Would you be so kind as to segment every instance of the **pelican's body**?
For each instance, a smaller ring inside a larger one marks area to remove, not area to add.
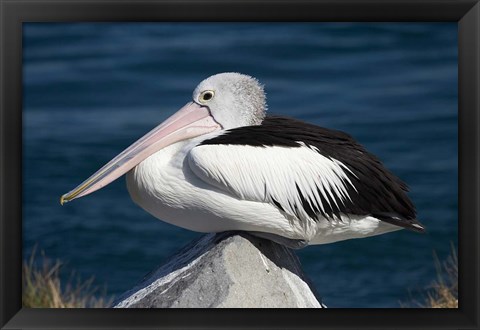
[[[400,229],[402,228],[371,217],[358,216],[351,214],[343,216],[341,220],[327,221],[315,221],[309,218],[301,220],[293,216],[288,216],[272,203],[252,201],[239,198],[204,181],[192,171],[188,159],[197,152],[201,153],[202,146],[198,145],[208,136],[190,141],[176,143],[154,154],[127,173],[127,185],[130,195],[135,203],[157,218],[167,222],[187,229],[199,232],[219,232],[231,230],[239,230],[255,232],[265,232],[295,240],[305,240],[312,244],[327,243],[352,238],[364,237]]]
[[[180,227],[201,232],[219,232],[233,230],[248,231],[292,247],[302,247],[309,244],[323,244],[347,239],[371,236],[404,228],[423,232],[423,227],[416,221],[414,207],[406,195],[406,185],[383,167],[381,163],[348,135],[283,117],[265,117],[266,104],[262,87],[251,77],[235,73],[224,73],[207,78],[195,89],[192,102],[114,159],[77,188],[62,197],[63,202],[91,193],[127,172],[127,188],[135,203],[157,218]]]

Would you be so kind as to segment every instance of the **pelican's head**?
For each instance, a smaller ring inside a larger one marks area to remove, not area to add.
[[[195,89],[193,93],[193,101],[199,105],[207,107],[210,111],[212,116],[224,129],[228,129],[242,126],[259,125],[263,120],[265,116],[266,106],[266,99],[263,87],[255,78],[239,73],[222,73],[211,76],[200,83]]]
[[[154,153],[174,143],[196,137],[216,131],[250,125],[259,125],[265,116],[266,106],[263,88],[256,79],[249,76],[237,73],[222,73],[210,77],[201,82],[195,89],[193,93],[193,100],[122,152],[90,177],[74,189],[61,197],[61,204],[89,194],[109,184],[127,172]]]

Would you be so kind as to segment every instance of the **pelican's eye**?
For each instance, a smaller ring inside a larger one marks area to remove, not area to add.
[[[202,103],[205,103],[210,100],[214,97],[214,91],[210,90],[206,90],[201,93],[199,97],[199,101]]]

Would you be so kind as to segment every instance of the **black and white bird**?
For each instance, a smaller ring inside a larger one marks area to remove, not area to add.
[[[414,206],[407,195],[407,185],[386,169],[379,160],[351,137],[343,132],[324,128],[286,117],[266,116],[266,99],[263,87],[255,78],[240,73],[221,73],[205,79],[194,90],[192,100],[176,113],[122,152],[84,182],[60,198],[62,203],[87,195],[105,186],[126,173],[127,187],[133,201],[155,217],[172,224],[197,232],[247,231],[296,249],[311,244],[324,244],[348,239],[372,236],[405,228],[422,233],[425,229],[417,220]]]

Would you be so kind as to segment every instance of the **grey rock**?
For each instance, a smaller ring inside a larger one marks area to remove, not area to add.
[[[201,308],[210,307],[231,307],[235,308],[262,307],[268,308],[291,307],[300,307],[319,308],[323,307],[314,288],[303,272],[298,259],[292,250],[271,241],[240,232],[230,232],[217,234],[207,234],[188,245],[169,259],[165,265],[150,273],[135,287],[121,296],[114,305],[115,308],[146,308],[187,307]]]

